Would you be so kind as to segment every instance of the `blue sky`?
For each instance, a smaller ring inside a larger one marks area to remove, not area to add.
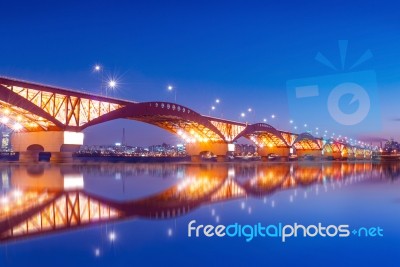
[[[373,70],[376,74],[379,99],[373,99],[375,105],[379,105],[382,124],[366,131],[355,133],[347,128],[334,125],[328,130],[368,139],[372,137],[398,138],[398,113],[400,57],[400,22],[397,4],[390,1],[336,1],[332,3],[317,1],[281,1],[277,3],[262,1],[44,1],[34,2],[10,1],[2,3],[0,57],[0,74],[13,77],[99,93],[100,78],[92,72],[93,64],[98,63],[105,67],[105,73],[119,77],[119,85],[113,96],[140,101],[174,101],[174,95],[166,91],[167,84],[171,84],[177,89],[177,101],[202,113],[238,120],[240,114],[250,107],[255,111],[244,119],[249,122],[261,121],[265,118],[276,127],[287,130],[291,129],[286,84],[290,80],[339,74],[349,69],[333,71],[315,60],[316,53],[321,52],[336,66],[340,66],[338,40],[348,40],[346,61],[350,67],[368,48],[373,53],[372,59],[357,67],[356,71]],[[126,127],[128,143],[143,145],[162,142],[179,142],[176,138],[154,127],[135,122],[121,120],[89,128],[86,133],[87,144],[112,143],[121,140],[122,128]],[[294,123],[299,126],[306,124],[312,130],[324,121],[324,116],[317,112],[314,117],[301,118]],[[210,108],[216,98],[221,98],[221,104],[211,113]],[[276,114],[276,120],[270,119],[272,114]]]

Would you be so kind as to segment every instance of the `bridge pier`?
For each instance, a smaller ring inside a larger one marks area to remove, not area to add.
[[[328,152],[324,151],[323,157],[327,159],[331,159],[334,160],[341,159],[342,157],[341,152]]]
[[[200,142],[198,143],[190,143],[186,144],[186,150],[187,154],[191,156],[191,160],[194,162],[200,162],[201,160],[201,156],[200,156],[202,152],[210,152],[215,155],[217,156],[217,161],[219,162],[223,162],[226,160],[226,156],[228,151],[228,144],[224,143],[208,143]]]
[[[364,160],[365,158],[365,152],[364,150],[356,149],[354,151],[354,156],[356,160]]]
[[[365,150],[364,153],[364,158],[367,159],[371,159],[372,157],[372,152],[370,151]]]
[[[201,162],[201,158],[200,155],[191,155],[191,161],[196,163]]]
[[[267,161],[268,159],[268,155],[271,154],[276,154],[280,156],[283,160],[287,160],[290,153],[290,148],[288,147],[259,147],[257,152],[260,157],[261,155],[262,161]]]
[[[317,159],[320,159],[322,156],[322,150],[320,149],[297,149],[296,152],[297,156],[300,157],[307,155],[309,155],[313,156]]]
[[[357,153],[355,157],[355,159],[360,160],[364,160],[365,159],[365,155],[363,154],[359,154]]]
[[[44,131],[42,132],[14,132],[11,136],[11,143],[12,147],[15,152],[20,152],[20,162],[37,162],[39,159],[39,152],[51,152],[50,162],[72,162],[72,153],[79,150],[80,147],[83,143],[83,133],[60,131]]]
[[[351,153],[347,152],[343,152],[342,155],[342,159],[346,159],[351,160],[355,159],[354,153],[350,152]]]
[[[225,162],[226,160],[226,155],[217,155],[217,162]]]

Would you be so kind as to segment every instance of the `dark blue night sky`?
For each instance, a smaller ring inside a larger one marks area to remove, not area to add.
[[[376,72],[379,103],[382,125],[372,128],[370,133],[359,133],[357,137],[398,137],[397,107],[400,96],[398,74],[400,70],[400,29],[399,6],[392,1],[335,1],[331,3],[315,1],[227,1],[3,1],[1,5],[0,30],[0,74],[17,78],[99,93],[100,76],[92,71],[94,64],[99,63],[105,68],[104,74],[118,77],[119,86],[112,96],[140,101],[174,101],[174,94],[166,90],[167,84],[172,84],[177,93],[177,101],[202,113],[236,120],[240,120],[240,113],[251,107],[254,111],[244,119],[249,122],[261,121],[265,118],[276,127],[289,130],[294,126],[288,123],[292,115],[288,106],[286,85],[288,80],[339,74],[343,69],[333,70],[316,61],[315,56],[319,51],[336,66],[341,66],[338,40],[348,40],[346,66],[351,66],[369,48],[373,57],[358,67],[356,71],[371,70]],[[171,143],[180,141],[155,127],[121,120],[87,129],[86,142],[90,144],[109,143],[120,141],[123,126],[127,131],[127,142],[133,144],[149,144],[164,141]],[[324,117],[303,117],[294,123],[300,128],[306,123],[310,129],[320,125]],[[210,111],[216,98],[222,99],[215,111]],[[347,129],[328,129],[348,135]],[[276,114],[276,120],[271,119],[272,114]]]

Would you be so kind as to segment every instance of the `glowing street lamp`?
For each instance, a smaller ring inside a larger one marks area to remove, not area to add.
[[[215,102],[215,103],[219,104],[220,103],[220,99],[216,99]]]
[[[97,64],[95,64],[93,68],[93,71],[100,74],[100,94],[103,94],[103,67],[101,65]]]
[[[3,124],[7,124],[9,122],[9,118],[7,117],[2,117],[1,120],[2,125]]]
[[[15,123],[13,126],[13,130],[15,131],[19,131],[22,130],[23,126],[19,123]]]
[[[109,88],[113,89],[117,86],[117,82],[113,79],[111,79],[110,81],[109,79],[108,86]]]
[[[174,91],[174,101],[176,104],[176,98],[177,92],[176,87],[175,89],[172,85],[168,85],[167,88],[168,91],[170,92]]]
[[[106,96],[108,96],[108,89],[115,89],[118,85],[117,81],[114,79],[110,79],[107,83],[106,92]]]
[[[242,119],[243,118],[247,115],[246,114],[242,112],[241,115]]]

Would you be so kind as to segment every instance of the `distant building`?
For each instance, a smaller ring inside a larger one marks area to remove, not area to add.
[[[8,132],[2,132],[1,141],[1,151],[9,151],[11,150],[10,133]]]
[[[136,147],[119,144],[107,146],[82,146],[78,154],[101,155],[107,155],[130,156],[141,156],[156,157],[165,156],[169,157],[178,156],[186,156],[186,151],[184,145],[180,145],[174,146],[164,143],[160,145],[152,145],[148,147]]]
[[[383,151],[387,153],[400,153],[400,143],[391,139],[386,142],[383,148]]]

